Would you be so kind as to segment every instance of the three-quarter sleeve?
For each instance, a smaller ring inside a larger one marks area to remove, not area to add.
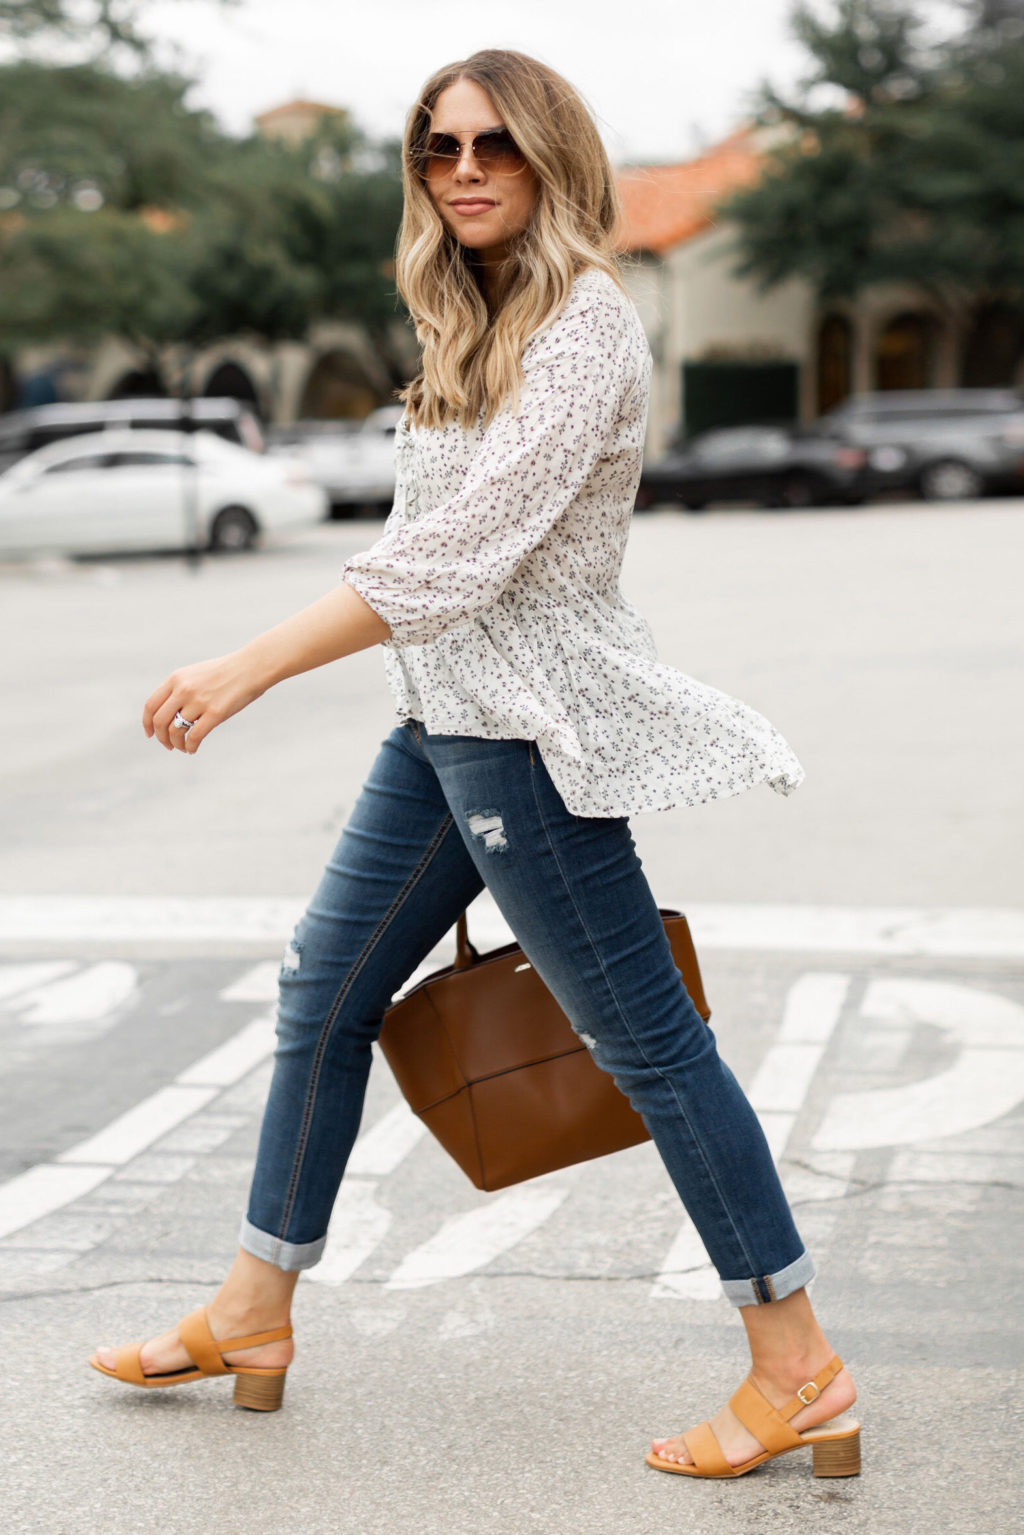
[[[578,494],[601,457],[624,400],[637,382],[636,344],[622,305],[607,300],[569,309],[525,348],[519,410],[503,408],[483,433],[467,474],[448,499],[414,520],[389,530],[368,550],[347,560],[342,577],[390,627],[394,645],[421,645],[475,616],[502,595],[525,557],[541,543]]]

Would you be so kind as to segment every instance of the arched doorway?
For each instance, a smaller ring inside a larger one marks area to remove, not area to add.
[[[919,312],[906,312],[893,317],[878,334],[875,350],[875,387],[880,390],[915,390],[928,388],[933,384],[936,352],[937,325],[933,316]]]
[[[980,307],[975,313],[964,344],[961,366],[961,383],[966,387],[1011,387],[1016,384],[1024,357],[1024,313],[1006,304],[989,304]]]
[[[832,409],[848,397],[852,389],[853,327],[849,318],[841,314],[833,313],[823,317],[819,326],[817,342],[817,410],[822,414]]]
[[[162,380],[154,369],[134,369],[128,371],[120,377],[108,391],[107,399],[114,400],[154,397],[166,397],[167,391]]]
[[[311,369],[302,394],[298,414],[301,419],[361,419],[382,402],[379,391],[373,387],[362,365],[356,357],[338,348],[320,355]]]
[[[232,398],[249,406],[258,416],[263,414],[259,395],[251,375],[240,365],[231,360],[218,365],[207,378],[201,392],[204,398]]]

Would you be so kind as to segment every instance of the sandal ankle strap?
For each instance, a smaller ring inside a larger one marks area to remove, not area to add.
[[[260,1333],[237,1338],[221,1340],[217,1345],[221,1353],[231,1351],[240,1350],[290,1338],[293,1334],[293,1328],[289,1325]]]
[[[803,1385],[797,1392],[783,1407],[776,1409],[782,1418],[788,1421],[804,1407],[810,1405],[817,1400],[825,1389],[844,1367],[839,1355],[834,1355],[830,1361],[814,1378]]]
[[[734,1394],[729,1404],[736,1417],[764,1448],[774,1455],[804,1443],[800,1434],[791,1427],[790,1422],[797,1412],[814,1401],[843,1367],[841,1360],[835,1355],[832,1360],[788,1402],[780,1408],[776,1408],[749,1377]]]

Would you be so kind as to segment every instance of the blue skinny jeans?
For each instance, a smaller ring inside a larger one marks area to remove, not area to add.
[[[734,1306],[778,1300],[807,1284],[815,1270],[801,1242],[758,1120],[682,984],[625,818],[583,818],[568,812],[533,742],[429,734],[419,722],[407,721],[387,738],[284,960],[281,975],[275,1063],[241,1243],[245,1250],[287,1271],[313,1266],[323,1253],[332,1207],[358,1130],[374,1042],[390,1000],[485,885],[531,961],[593,1054],[640,1113]]]

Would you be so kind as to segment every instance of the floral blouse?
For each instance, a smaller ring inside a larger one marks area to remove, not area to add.
[[[385,648],[387,674],[399,718],[421,720],[432,733],[533,740],[569,811],[582,816],[608,817],[706,802],[766,782],[783,794],[797,787],[804,772],[789,746],[764,717],[737,700],[658,662],[649,626],[620,592],[619,578],[642,459],[650,370],[650,350],[633,304],[607,275],[591,268],[576,279],[564,309],[525,349],[519,411],[505,408],[486,426],[415,429],[403,421],[397,433],[396,501],[380,539],[344,566],[344,578],[392,629]]]

